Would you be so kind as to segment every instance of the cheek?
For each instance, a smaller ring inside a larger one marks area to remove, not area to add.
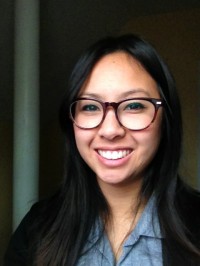
[[[81,134],[81,130],[75,126],[74,127],[74,132],[76,144],[79,151],[80,153],[80,148],[81,148],[83,144],[84,146],[85,141],[84,138],[84,134]]]
[[[74,127],[74,132],[76,144],[79,151],[82,157],[87,151],[87,147],[88,149],[93,138],[91,132],[89,131],[80,129],[75,126]]]
[[[149,149],[151,149],[154,157],[154,155],[155,155],[157,151],[160,144],[162,134],[161,123],[155,127],[149,138]]]
[[[161,128],[161,122],[154,124],[146,130],[140,135],[138,133],[137,140],[139,147],[140,145],[141,151],[142,153],[143,151],[144,156],[152,158],[154,156],[158,149],[160,143],[162,131]]]

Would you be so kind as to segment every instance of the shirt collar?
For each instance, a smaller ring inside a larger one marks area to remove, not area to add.
[[[126,242],[127,245],[130,245],[134,240],[134,242],[141,236],[151,237],[156,238],[163,238],[161,233],[159,221],[157,211],[156,204],[156,200],[154,195],[152,195],[144,209],[144,210],[136,226],[130,235],[127,241]],[[101,219],[99,217],[96,221],[94,226],[89,236],[88,241],[91,244],[95,244],[104,233],[104,227]]]
[[[156,238],[160,239],[163,238],[160,227],[157,211],[156,204],[156,200],[154,195],[152,195],[149,200],[136,226],[130,235],[130,236],[126,242],[127,246],[131,244],[140,238],[140,236],[142,236]]]

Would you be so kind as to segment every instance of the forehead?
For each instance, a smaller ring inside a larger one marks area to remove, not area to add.
[[[97,98],[111,98],[119,98],[126,94],[128,98],[129,91],[131,95],[133,92],[140,95],[136,95],[144,98],[145,94],[149,97],[158,97],[157,85],[155,81],[139,62],[130,55],[126,53],[122,52],[116,52],[105,56],[98,61],[91,72],[84,85],[81,89],[80,95],[90,96],[95,95],[99,96]]]

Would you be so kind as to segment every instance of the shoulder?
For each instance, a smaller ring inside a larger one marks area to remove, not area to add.
[[[52,222],[57,216],[60,205],[60,201],[59,192],[58,192],[49,198],[41,201],[33,205],[29,212],[25,216],[22,220],[18,227],[11,237],[4,259],[5,266],[30,266],[33,259],[32,259],[34,255],[38,245],[41,241],[44,232],[47,232],[49,227],[50,227]]]
[[[30,233],[30,229],[36,218],[39,214],[42,207],[42,203],[35,203],[30,210],[25,216],[15,231],[12,235],[5,255],[4,260],[5,266],[19,266],[17,265],[23,266],[27,265],[27,261],[29,250],[30,237],[31,237]]]
[[[195,189],[194,189],[183,182],[179,180],[178,182],[175,202],[178,213],[180,213],[180,216],[186,226],[194,235],[198,236],[198,242],[200,242],[200,214],[199,216],[200,210],[200,192]]]
[[[198,210],[200,210],[200,192],[197,190],[191,187],[182,181],[179,180],[177,185],[176,196],[176,201],[180,206],[183,211],[190,212],[194,212],[194,216],[196,212],[197,216],[198,214]]]

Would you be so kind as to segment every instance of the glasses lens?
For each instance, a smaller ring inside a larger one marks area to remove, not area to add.
[[[100,124],[103,117],[103,109],[102,105],[98,102],[94,100],[86,99],[81,99],[83,100],[78,100],[72,104],[70,108],[71,116],[76,125],[81,128],[88,129],[94,128],[98,126]]]
[[[136,99],[132,99],[123,102],[119,105],[118,110],[118,118],[122,125],[129,129],[134,130],[140,130],[145,128],[149,126],[153,120],[154,118],[155,113],[155,109],[154,104],[147,100]]]

